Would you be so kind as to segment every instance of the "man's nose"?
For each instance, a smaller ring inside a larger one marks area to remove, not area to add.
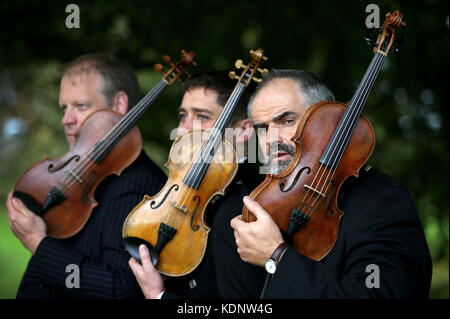
[[[62,119],[62,124],[65,125],[71,125],[76,123],[76,118],[75,114],[71,108],[67,107],[64,113],[64,115]]]
[[[269,146],[273,144],[274,143],[281,143],[282,141],[282,137],[280,134],[281,132],[275,127],[270,127],[267,129],[266,138],[266,144]]]
[[[186,117],[181,123],[180,121],[179,129],[182,129],[186,131],[188,130],[192,130],[193,128],[193,119],[190,117]]]

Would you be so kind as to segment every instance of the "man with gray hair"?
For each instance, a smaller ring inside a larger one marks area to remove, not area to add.
[[[334,95],[327,86],[324,80],[310,72],[299,70],[271,70],[263,79],[249,101],[248,116],[257,131],[261,147],[266,156],[264,165],[265,173],[272,174],[279,174],[287,168],[295,153],[295,145],[290,139],[294,134],[303,115],[308,107],[320,101],[334,101]],[[279,95],[267,95],[267,100],[262,101],[264,106],[271,102],[275,105],[269,109],[265,108],[254,110],[255,114],[253,118],[252,113],[252,108],[256,97],[260,96],[259,92],[266,90],[272,92],[277,88],[286,84],[291,90],[289,94]]]
[[[246,196],[243,201],[256,218],[255,222],[245,223],[240,215],[231,220],[238,252],[243,261],[266,268],[267,274],[262,296],[268,298],[428,298],[431,278],[431,258],[420,221],[410,194],[391,177],[366,165],[356,177],[349,177],[339,189],[338,206],[345,212],[340,221],[338,237],[331,251],[320,261],[309,259],[298,252],[288,243],[293,240],[286,233],[282,233],[271,217],[259,203]],[[269,73],[258,87],[249,106],[249,116],[258,132],[260,146],[265,152],[270,173],[279,174],[291,163],[295,152],[295,144],[291,141],[304,114],[311,105],[322,100],[333,100],[333,95],[322,80],[309,72],[292,70],[276,70]]]

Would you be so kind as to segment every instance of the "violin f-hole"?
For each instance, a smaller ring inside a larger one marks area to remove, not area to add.
[[[177,184],[175,184],[171,186],[164,196],[162,200],[159,204],[156,205],[156,201],[152,201],[150,204],[150,206],[152,209],[156,209],[162,205],[164,203],[172,189],[175,189],[175,191],[178,191],[179,187]]]
[[[55,172],[63,168],[69,164],[72,160],[78,161],[80,158],[80,156],[78,155],[74,155],[68,159],[60,164],[57,163],[55,166],[53,163],[48,166],[48,171],[51,172]]]
[[[300,177],[304,170],[307,170],[307,174],[310,174],[311,170],[309,167],[304,167],[298,171],[291,185],[286,189],[285,188],[286,184],[284,182],[279,185],[281,192],[288,192],[294,188],[298,181]]]

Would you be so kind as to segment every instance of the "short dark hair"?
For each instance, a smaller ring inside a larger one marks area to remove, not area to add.
[[[255,97],[267,84],[276,79],[281,78],[285,78],[290,79],[297,83],[304,98],[306,106],[306,108],[320,101],[335,101],[334,93],[330,90],[326,81],[314,73],[302,70],[288,69],[285,70],[281,69],[273,69],[262,78],[250,100],[248,110],[248,115],[250,119],[250,113],[251,105]]]
[[[232,80],[229,76],[229,71],[223,70],[221,71],[207,71],[199,73],[190,78],[185,80],[182,85],[185,92],[199,87],[212,90],[218,93],[217,103],[221,106],[224,107],[230,96],[237,84],[237,80]],[[256,87],[255,83],[250,83],[244,91],[235,109],[230,122],[231,126],[239,121],[247,118],[247,107],[250,97],[253,93]]]
[[[125,64],[118,61],[107,55],[99,53],[93,53],[81,56],[70,62],[64,67],[63,75],[75,74],[92,70],[96,70],[101,74],[103,81],[102,92],[106,99],[108,107],[112,104],[114,97],[121,91],[125,92],[128,97],[128,110],[138,103],[140,96],[139,86],[136,75],[132,68]]]

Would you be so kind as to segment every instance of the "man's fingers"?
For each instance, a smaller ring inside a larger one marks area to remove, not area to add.
[[[28,216],[29,214],[24,204],[19,199],[12,196],[12,191],[11,191],[8,196],[8,200],[7,203],[9,202],[13,208],[21,213],[25,216]]]
[[[133,273],[137,280],[140,280],[142,276],[142,266],[138,263],[140,262],[136,261],[133,257],[131,257],[128,263]]]
[[[241,215],[234,217],[230,222],[230,226],[235,230],[237,230],[243,222],[244,223],[246,222],[242,221]]]
[[[142,265],[145,271],[147,272],[151,271],[154,267],[150,259],[150,254],[148,249],[145,245],[141,244],[139,247],[139,252],[141,260]]]
[[[266,216],[270,216],[268,214],[260,204],[252,199],[248,196],[243,197],[243,201],[246,207],[255,215],[256,219],[259,219]]]

